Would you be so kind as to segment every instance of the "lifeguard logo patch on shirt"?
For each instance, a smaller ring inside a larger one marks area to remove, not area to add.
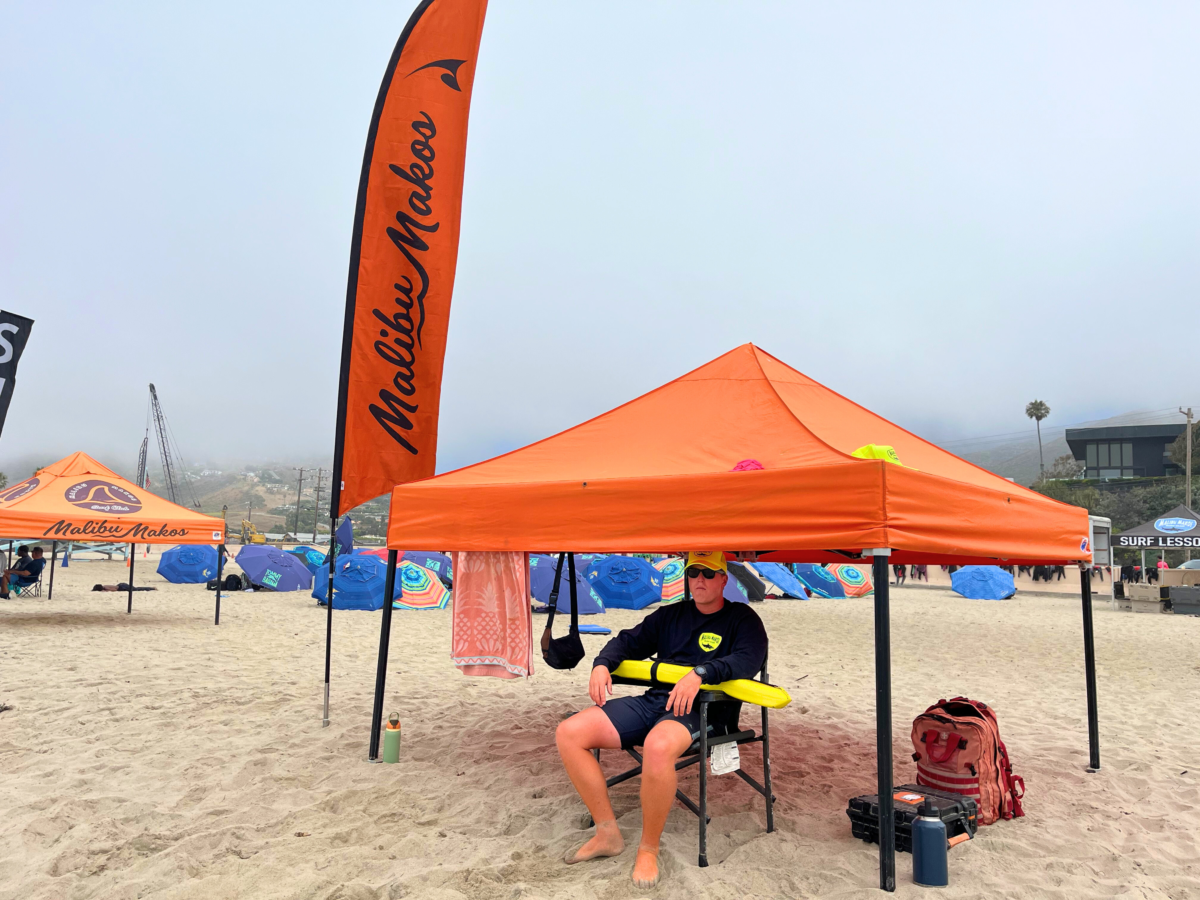
[[[705,632],[700,635],[698,642],[701,649],[706,652],[711,652],[719,646],[722,640],[722,636],[713,633]]]

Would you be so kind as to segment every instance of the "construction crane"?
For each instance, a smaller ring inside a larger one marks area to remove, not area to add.
[[[146,433],[140,448],[138,466],[138,486],[146,487],[148,483],[147,465],[150,428],[152,421],[155,432],[168,500],[180,505],[189,505],[197,509],[201,507],[193,486],[182,471],[183,461],[177,442],[167,423],[154,384],[149,384],[149,402],[147,412]],[[183,484],[178,484],[176,472],[183,475]]]

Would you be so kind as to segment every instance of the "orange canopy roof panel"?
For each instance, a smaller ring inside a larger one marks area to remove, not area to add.
[[[774,551],[782,558],[801,558],[806,553],[856,554],[864,548],[886,548],[937,557],[1068,561],[1089,559],[1087,510],[1062,504],[979,468],[883,419],[795,370],[749,343],[639,398],[567,431],[491,460],[393,489],[389,527],[389,547],[434,546],[448,550],[584,550],[618,552],[695,549]],[[851,455],[866,444],[893,446],[902,465]],[[724,428],[689,429],[689,417],[726,418]],[[731,471],[743,460],[756,460],[761,470]]]
[[[65,541],[170,544],[212,544],[225,542],[225,524],[223,520],[177,505],[137,487],[84,453],[78,452],[42,469],[24,481],[0,491],[0,534]]]

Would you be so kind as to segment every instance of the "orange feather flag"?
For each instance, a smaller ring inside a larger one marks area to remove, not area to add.
[[[394,485],[432,476],[435,470],[441,381],[457,259],[469,108],[487,0],[422,0],[399,38],[381,84],[368,135],[358,193],[348,283],[339,392],[331,517],[391,490]]]

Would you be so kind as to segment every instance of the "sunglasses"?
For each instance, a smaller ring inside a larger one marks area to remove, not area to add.
[[[697,578],[702,576],[707,580],[713,580],[719,572],[711,569],[693,566],[686,569],[686,575],[690,578]]]

